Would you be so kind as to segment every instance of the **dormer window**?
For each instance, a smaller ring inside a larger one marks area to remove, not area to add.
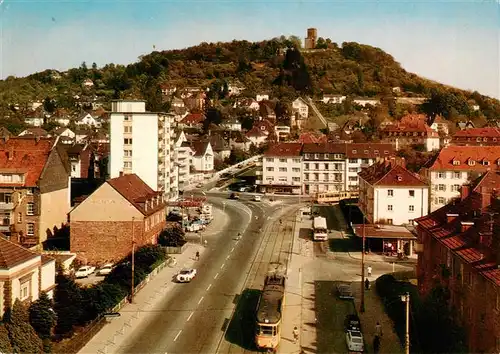
[[[477,140],[475,141],[480,142],[481,140],[481,138],[479,137],[475,139]]]
[[[364,150],[364,153],[367,154],[370,152],[368,150]]]
[[[352,150],[352,153],[355,154],[357,153],[357,150],[353,149],[355,150]]]
[[[470,166],[474,166],[475,165],[475,161],[471,159],[469,159],[468,164]]]
[[[491,163],[487,160],[483,160],[483,165],[485,166],[489,166],[490,164]]]
[[[379,150],[374,150],[374,154],[379,154]]]
[[[487,142],[488,139],[486,138],[488,137],[484,137],[483,140],[483,142]]]
[[[453,160],[453,165],[456,166],[460,165],[460,161],[458,160]]]
[[[325,154],[324,157],[325,159],[329,159],[329,154]]]
[[[403,179],[401,175],[398,175],[397,178],[397,179],[400,183]]]

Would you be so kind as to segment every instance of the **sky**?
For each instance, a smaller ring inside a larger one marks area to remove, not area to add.
[[[385,1],[367,0],[221,0],[215,1],[195,0],[0,0],[0,79],[10,75],[23,76],[47,69],[65,70],[80,65],[84,60],[89,66],[95,61],[99,67],[109,63],[127,64],[137,61],[139,56],[151,52],[154,45],[157,50],[179,49],[205,42],[220,42],[242,39],[257,41],[285,35],[305,37],[307,28],[316,27],[320,37],[330,38],[335,42],[353,41],[378,47],[392,55],[406,70],[445,84],[500,98],[500,0],[475,1],[471,0],[454,1],[440,0],[389,0]]]

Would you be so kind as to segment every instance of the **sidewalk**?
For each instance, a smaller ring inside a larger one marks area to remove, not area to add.
[[[162,270],[153,278],[135,295],[133,304],[126,303],[119,312],[121,316],[110,320],[85,346],[79,353],[94,354],[114,353],[118,351],[125,338],[138,327],[147,314],[147,311],[155,307],[156,303],[164,297],[175,284],[171,281],[175,274],[182,268],[191,266],[195,263],[194,254],[198,251],[203,254],[204,248],[199,245],[189,243],[184,252],[178,255],[172,255],[176,260],[176,264],[171,267],[167,266]]]

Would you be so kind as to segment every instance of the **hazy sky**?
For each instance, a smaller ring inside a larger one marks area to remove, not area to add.
[[[415,0],[372,1],[354,0],[337,1],[287,0],[222,0],[214,1],[196,0],[137,0],[133,1],[107,0],[4,0],[0,7],[0,78],[11,75],[22,76],[49,68],[63,70],[80,65],[85,60],[89,66],[94,61],[100,66],[111,62],[125,64],[136,61],[139,55],[149,53],[155,44],[157,50],[182,48],[204,42],[229,41],[233,39],[261,40],[283,35],[297,35],[304,38],[307,27],[317,27],[319,36],[328,37],[337,42],[354,41],[379,47],[391,54],[409,71],[440,82],[500,98],[500,0],[475,1]]]

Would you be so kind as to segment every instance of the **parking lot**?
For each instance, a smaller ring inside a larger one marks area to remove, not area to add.
[[[105,277],[103,276],[97,276],[95,272],[92,274],[88,276],[90,277],[85,278],[81,278],[75,279],[76,283],[80,284],[84,286],[89,286],[100,282],[104,280]]]

